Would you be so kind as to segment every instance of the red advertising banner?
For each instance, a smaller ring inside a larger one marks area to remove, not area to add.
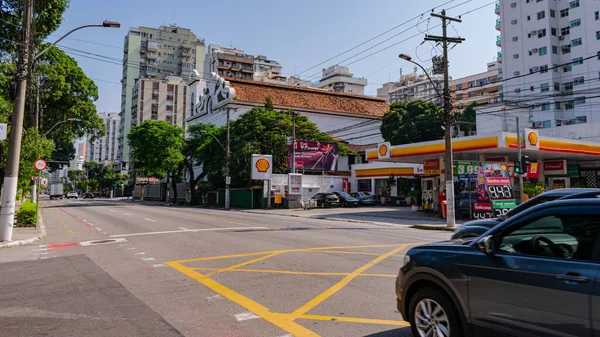
[[[303,140],[296,140],[295,149],[295,168],[302,170],[335,171],[337,167],[338,155],[338,143],[331,143]],[[291,144],[290,146],[288,156],[288,163],[291,168]]]
[[[440,161],[438,160],[425,160],[423,166],[425,175],[439,175],[440,173]]]
[[[567,173],[567,169],[566,160],[556,160],[552,161],[546,161],[543,163],[544,169],[544,174],[547,175],[566,175]]]
[[[530,164],[527,168],[527,178],[539,178],[539,173],[540,175],[539,168],[539,163],[530,163]]]

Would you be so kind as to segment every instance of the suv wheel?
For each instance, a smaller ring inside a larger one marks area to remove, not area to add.
[[[458,337],[462,336],[462,330],[460,318],[450,299],[441,291],[432,287],[426,287],[417,291],[410,301],[409,312],[409,319],[412,331],[414,336],[427,337],[433,336],[454,337]]]

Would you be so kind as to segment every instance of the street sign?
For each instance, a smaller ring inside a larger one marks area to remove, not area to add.
[[[41,159],[38,159],[34,162],[34,166],[36,170],[41,171],[45,170],[47,167],[47,163],[44,159],[40,158]]]
[[[226,184],[231,184],[231,177],[230,176],[226,176]]]
[[[0,140],[5,140],[7,137],[7,123],[0,123]]]

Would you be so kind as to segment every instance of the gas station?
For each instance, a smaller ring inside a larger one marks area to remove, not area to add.
[[[521,140],[522,155],[528,157],[531,164],[527,166],[527,172],[522,175],[526,183],[541,184],[545,190],[574,187],[599,187],[600,157],[600,143],[540,136],[537,129],[525,129],[524,136]],[[454,165],[454,179],[456,207],[460,206],[460,200],[467,199],[471,208],[471,194],[476,192],[477,178],[477,170],[484,164],[496,163],[507,172],[503,175],[509,179],[518,203],[520,189],[518,175],[514,170],[514,165],[519,162],[517,137],[516,133],[501,132],[493,134],[486,134],[452,139]],[[437,210],[440,187],[445,187],[444,174],[445,143],[443,139],[435,141],[398,145],[387,143],[378,144],[378,148],[366,149],[365,154],[369,163],[377,163],[380,173],[386,171],[382,164],[398,165],[398,163],[411,164],[423,164],[422,169],[415,169],[412,177],[416,179],[416,186],[420,186],[425,210]],[[404,171],[404,176],[409,175]]]

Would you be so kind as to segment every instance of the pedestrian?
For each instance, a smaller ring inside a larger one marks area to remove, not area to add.
[[[438,195],[438,209],[440,217],[444,218],[443,217],[443,213],[442,209],[443,205],[443,202],[446,201],[446,194],[444,188],[440,188],[440,191]]]

